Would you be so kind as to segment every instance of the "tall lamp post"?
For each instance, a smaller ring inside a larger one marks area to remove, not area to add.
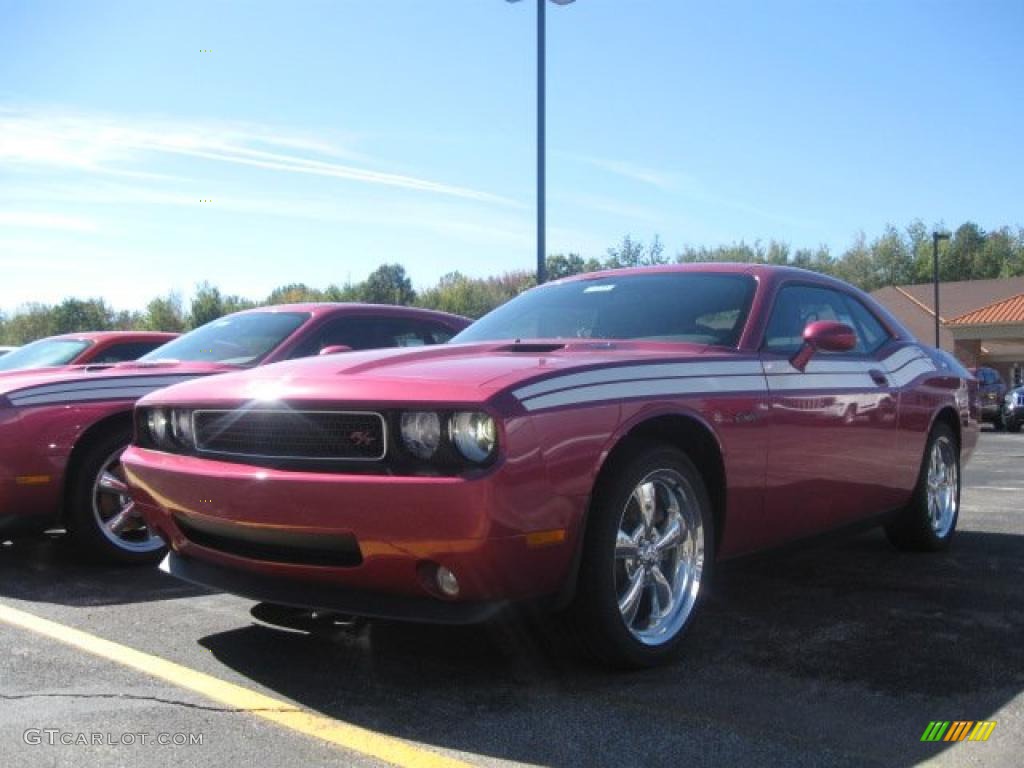
[[[934,294],[934,321],[935,347],[940,349],[940,325],[939,272],[938,244],[940,240],[949,240],[951,235],[947,232],[932,232],[933,248],[933,272]]]
[[[546,70],[546,9],[545,0],[537,0],[537,281],[539,285],[546,281],[546,202],[545,196],[546,178]],[[575,0],[549,0],[557,5],[570,5]],[[513,3],[521,0],[506,0]]]

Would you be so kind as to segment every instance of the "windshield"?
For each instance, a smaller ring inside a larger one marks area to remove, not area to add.
[[[307,313],[279,312],[247,312],[226,317],[213,321],[141,357],[140,362],[173,361],[211,362],[243,366],[256,364],[276,348],[311,316]]]
[[[93,343],[87,340],[57,339],[43,339],[27,345],[0,357],[0,371],[30,369],[69,364],[84,350]]]
[[[605,339],[638,339],[668,342],[685,342],[736,347],[745,322],[755,287],[754,279],[746,275],[713,273],[654,273],[618,275],[548,285],[526,292],[483,317],[452,340],[457,343],[495,340],[596,338]]]

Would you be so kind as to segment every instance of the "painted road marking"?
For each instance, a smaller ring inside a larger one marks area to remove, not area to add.
[[[5,605],[0,604],[0,622],[29,631],[199,694],[230,708],[262,718],[299,733],[314,737],[351,751],[398,766],[414,768],[471,768],[469,764],[414,745],[399,739],[303,710],[292,704],[172,662]]]

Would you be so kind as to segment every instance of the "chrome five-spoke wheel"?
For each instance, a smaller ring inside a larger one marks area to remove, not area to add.
[[[704,478],[689,456],[671,444],[635,440],[613,457],[596,485],[588,518],[578,579],[571,612],[575,636],[583,650],[600,661],[618,667],[649,667],[666,662],[676,653],[707,592],[714,565],[714,512]]]
[[[961,485],[959,438],[949,423],[940,422],[934,425],[926,443],[917,484],[909,503],[895,514],[886,525],[886,533],[891,543],[901,550],[933,552],[947,549],[954,535],[958,519]]]
[[[622,620],[634,638],[646,645],[658,645],[674,637],[692,612],[700,591],[704,557],[704,532],[696,498],[685,477],[674,469],[659,469],[642,478],[633,490],[621,512],[615,548],[615,581],[618,605]]]
[[[936,536],[942,539],[948,534],[956,518],[959,498],[959,471],[955,447],[948,437],[941,435],[932,442],[926,480],[926,498],[929,521]]]
[[[95,478],[92,491],[92,510],[96,527],[115,547],[132,553],[149,553],[163,548],[163,542],[149,530],[128,494],[128,490],[120,460],[123,451],[122,447],[107,457]]]

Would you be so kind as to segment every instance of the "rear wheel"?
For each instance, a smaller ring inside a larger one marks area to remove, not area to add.
[[[68,532],[76,549],[90,559],[102,562],[124,564],[152,564],[158,562],[166,552],[163,542],[148,529],[129,496],[125,476],[119,459],[130,442],[130,430],[125,426],[110,430],[89,445],[79,457],[72,471],[66,516]]]
[[[927,443],[918,481],[912,501],[886,528],[887,537],[897,548],[912,551],[938,551],[948,548],[954,534],[958,517],[961,485],[960,476],[960,448],[954,432],[947,424],[939,423],[934,426]]]
[[[649,444],[637,448],[611,468],[607,480],[596,490],[587,527],[575,601],[571,609],[581,643],[601,661],[621,667],[647,667],[667,661],[676,652],[708,588],[711,572],[711,544],[714,540],[712,508],[703,478],[686,455],[670,446]]]

